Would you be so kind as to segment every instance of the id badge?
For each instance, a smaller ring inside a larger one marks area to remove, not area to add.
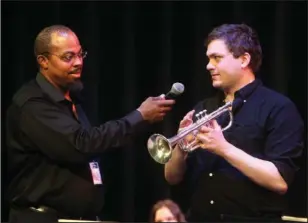
[[[91,171],[93,181],[94,185],[101,185],[103,184],[101,175],[98,162],[90,162],[89,164]]]

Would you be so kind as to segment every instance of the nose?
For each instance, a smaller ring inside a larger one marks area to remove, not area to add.
[[[206,69],[210,71],[211,70],[215,69],[215,66],[210,62],[212,61],[209,61],[206,67]]]
[[[74,67],[79,66],[81,66],[83,63],[83,58],[80,56],[78,56],[76,55],[73,65]]]

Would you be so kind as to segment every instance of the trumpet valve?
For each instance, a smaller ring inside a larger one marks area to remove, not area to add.
[[[197,121],[199,121],[207,115],[207,110],[202,110],[204,111],[200,111],[200,112],[196,114]]]
[[[195,115],[197,119],[197,122],[200,118],[200,114],[201,116],[200,112]]]
[[[207,115],[207,110],[206,109],[202,111],[201,112],[201,116],[204,117]]]

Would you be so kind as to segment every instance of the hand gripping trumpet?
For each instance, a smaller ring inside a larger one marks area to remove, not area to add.
[[[232,112],[230,108],[232,106],[232,102],[227,102],[226,104],[220,107],[216,110],[209,114],[206,114],[206,110],[201,111],[196,115],[198,119],[197,121],[182,130],[176,135],[170,138],[166,138],[166,137],[160,134],[155,134],[151,135],[147,142],[147,147],[150,154],[153,159],[157,162],[161,164],[167,163],[170,159],[172,155],[172,151],[174,146],[179,143],[181,145],[185,137],[190,134],[196,134],[201,127],[202,126],[217,118],[225,112],[229,112],[230,120],[227,126],[221,130],[224,131],[231,127],[233,121],[233,117]],[[184,147],[180,146],[180,148],[186,152],[191,152],[192,150],[193,142],[187,146]]]

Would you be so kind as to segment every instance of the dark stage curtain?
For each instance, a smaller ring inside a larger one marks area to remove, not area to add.
[[[185,92],[178,100],[173,110],[162,123],[157,124],[139,137],[134,146],[106,153],[104,157],[105,176],[108,183],[107,203],[105,213],[109,220],[132,221],[146,221],[151,207],[157,200],[171,196],[186,209],[185,195],[180,195],[181,189],[168,187],[163,176],[163,166],[153,161],[147,152],[146,141],[150,133],[159,132],[170,138],[175,134],[180,120],[198,101],[214,93],[208,72],[204,69],[207,62],[203,45],[204,39],[212,28],[223,23],[245,23],[257,29],[263,48],[264,58],[259,75],[264,84],[290,97],[296,104],[306,124],[307,122],[306,111],[307,65],[307,3],[303,1],[243,2],[223,1],[211,2],[178,2],[174,1],[154,2],[138,1],[134,2],[66,1],[38,2],[10,1],[2,1],[2,64],[2,125],[5,119],[5,111],[13,94],[23,83],[36,75],[36,63],[33,54],[33,45],[35,37],[43,27],[55,24],[63,24],[72,28],[79,37],[84,48],[88,51],[83,76],[85,85],[84,94],[87,99],[83,105],[92,123],[96,124],[113,119],[118,119],[139,106],[147,96],[156,96],[169,90],[173,82],[182,82],[186,88]],[[302,168],[289,192],[291,206],[288,215],[304,216],[306,211],[307,183],[306,159],[307,155],[306,150],[299,162]],[[9,176],[6,175],[6,157],[4,131],[3,127],[2,136],[2,221],[7,220],[8,205],[5,199],[6,183]]]

